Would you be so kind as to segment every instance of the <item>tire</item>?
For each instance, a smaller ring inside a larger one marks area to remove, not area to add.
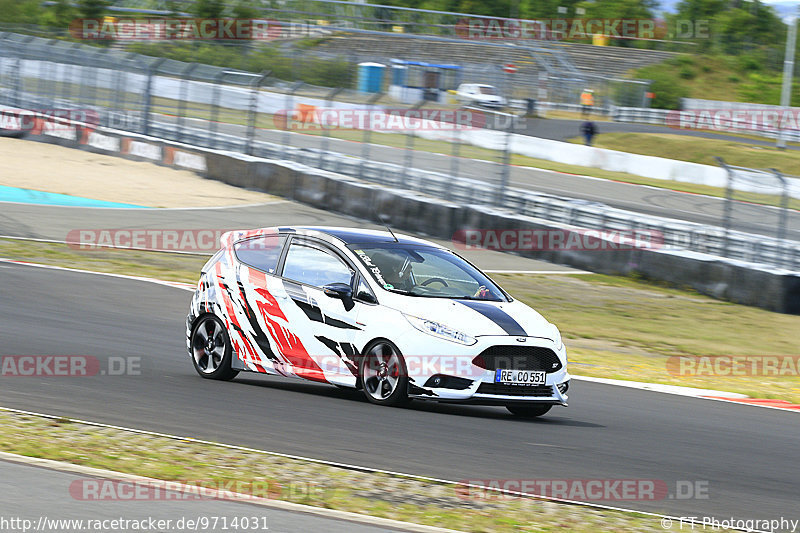
[[[521,418],[535,418],[543,415],[550,411],[553,405],[549,404],[510,404],[505,407],[514,415]]]
[[[191,339],[192,361],[195,369],[202,378],[227,381],[237,376],[239,371],[231,368],[232,352],[229,334],[220,320],[215,315],[207,314],[199,318],[192,329]]]
[[[387,406],[399,406],[407,404],[410,400],[408,396],[408,374],[404,358],[397,347],[389,340],[379,340],[370,344],[365,350],[359,364],[359,375],[360,383],[365,395],[369,401],[375,404]]]

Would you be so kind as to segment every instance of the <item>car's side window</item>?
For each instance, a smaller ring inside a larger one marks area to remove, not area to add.
[[[283,277],[302,283],[318,287],[322,287],[332,283],[344,283],[350,285],[355,273],[341,259],[330,253],[317,248],[298,243],[291,243],[284,264]]]
[[[278,262],[286,237],[285,235],[264,235],[239,242],[234,245],[235,254],[241,262],[253,267],[274,275]]]

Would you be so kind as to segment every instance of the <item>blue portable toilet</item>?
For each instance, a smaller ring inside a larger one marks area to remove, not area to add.
[[[382,91],[383,87],[383,81],[386,65],[372,62],[365,62],[358,65],[358,91],[365,93],[378,93]]]

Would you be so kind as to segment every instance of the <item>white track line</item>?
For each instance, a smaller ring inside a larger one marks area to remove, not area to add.
[[[664,518],[681,521],[679,517],[582,501],[557,498],[518,491],[504,489],[476,484],[373,468],[282,453],[198,439],[192,437],[180,436],[72,418],[5,407],[0,407],[0,411],[8,412],[51,419],[58,419],[95,427],[112,429],[146,435],[213,446],[233,450],[291,459],[367,473],[376,473],[430,483],[456,486],[514,496],[544,500],[559,503],[575,505],[590,508],[624,512],[657,518]]]
[[[669,394],[699,398],[703,398],[706,396],[714,396],[725,397],[733,399],[740,398],[740,399],[749,398],[747,395],[722,391],[686,387],[660,384],[603,378],[580,376],[571,374],[572,377],[578,380],[597,383],[638,389]]]
[[[80,273],[88,274],[92,274],[131,280],[148,282],[189,291],[194,291],[196,287],[194,284],[161,280],[154,278],[102,272],[56,266],[9,259],[0,257],[0,262],[31,267]]]

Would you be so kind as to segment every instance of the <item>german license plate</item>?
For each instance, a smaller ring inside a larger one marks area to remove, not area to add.
[[[498,383],[512,385],[545,385],[545,371],[515,370],[497,369],[495,376],[495,382]]]

